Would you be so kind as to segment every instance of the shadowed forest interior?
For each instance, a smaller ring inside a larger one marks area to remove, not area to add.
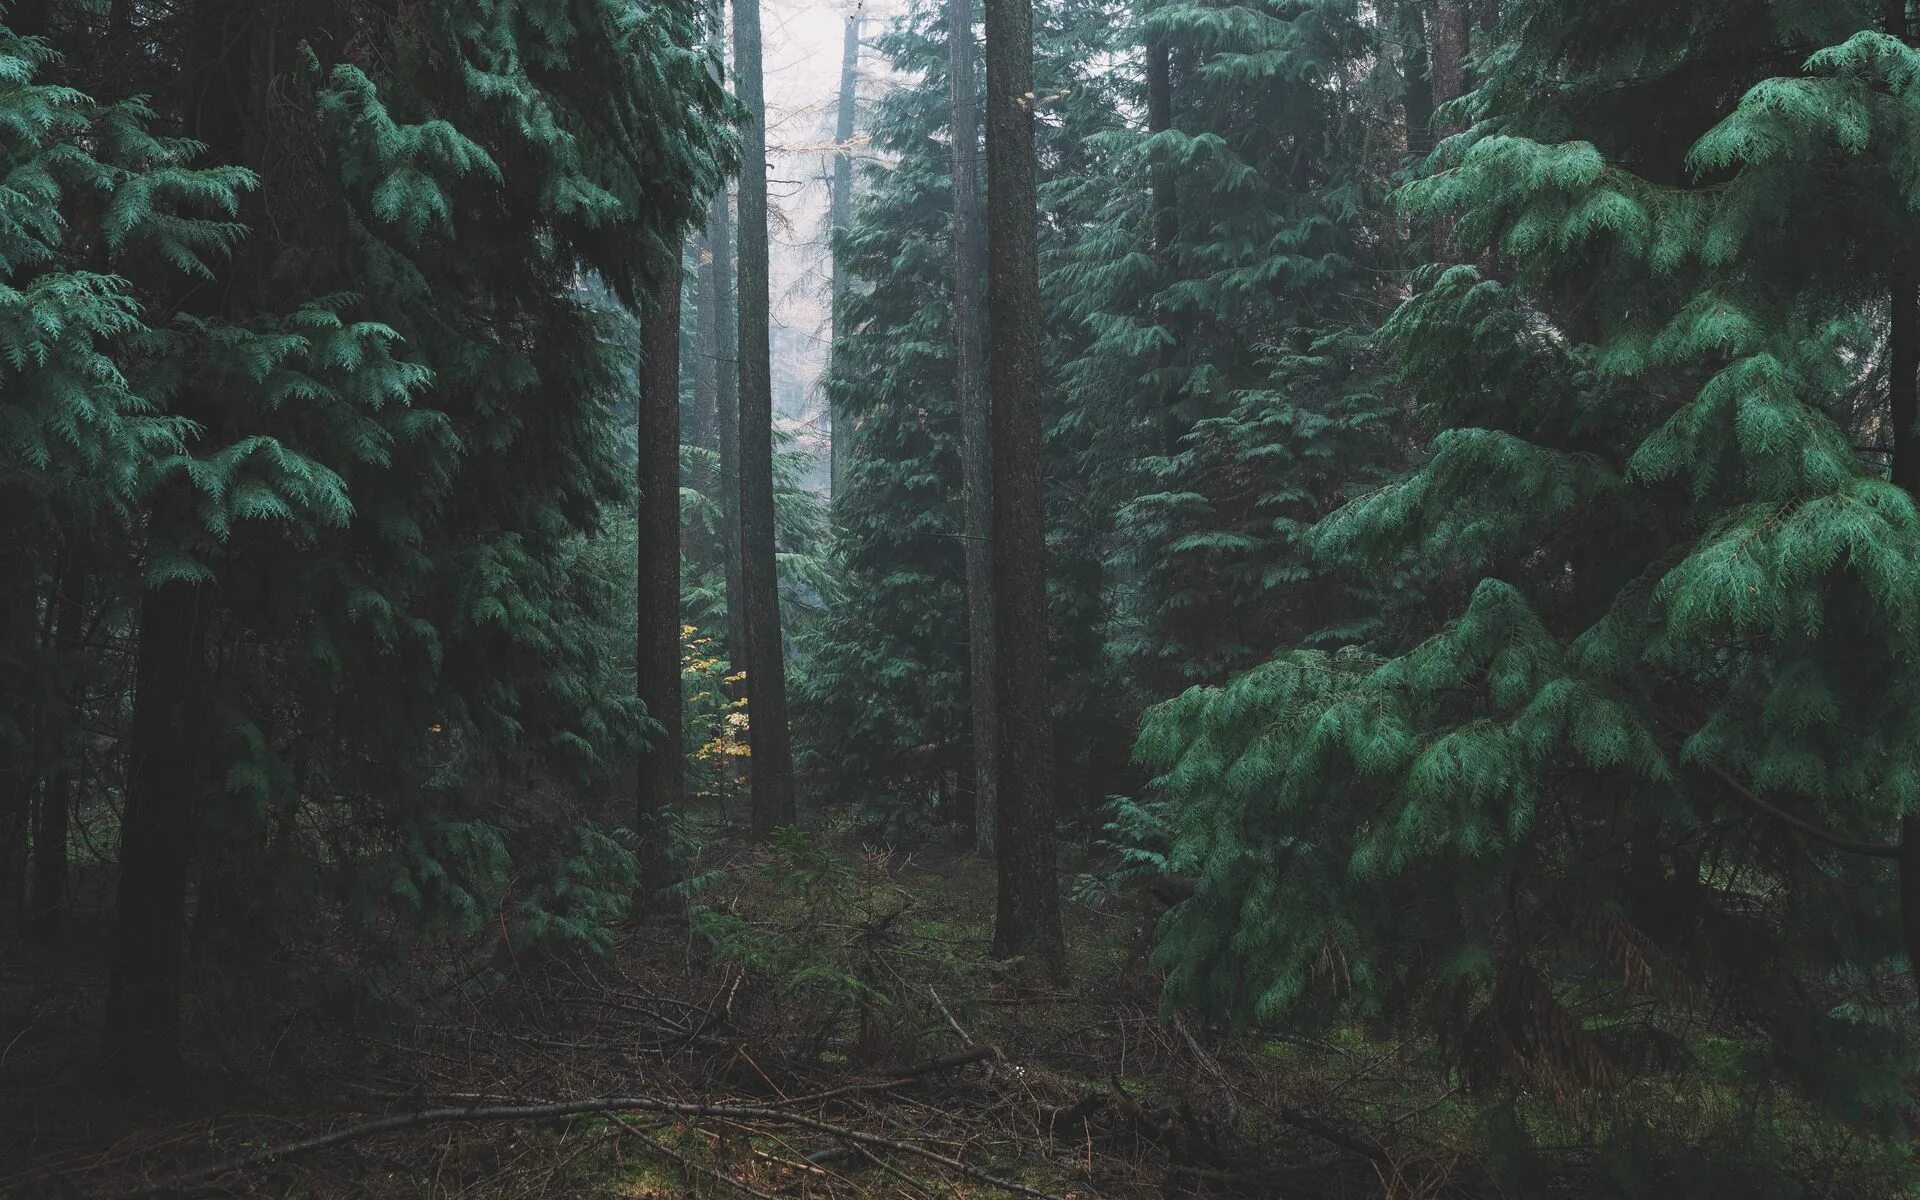
[[[1920,1197],[1920,4],[1902,0],[389,0],[0,0],[0,1195],[185,1197],[1332,1198]]]

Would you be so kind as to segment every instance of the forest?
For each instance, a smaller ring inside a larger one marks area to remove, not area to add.
[[[885,1200],[1920,1198],[1920,4],[1909,0],[431,0],[0,0],[0,1195]]]

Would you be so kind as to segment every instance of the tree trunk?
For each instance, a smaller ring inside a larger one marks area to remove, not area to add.
[[[1888,418],[1892,428],[1891,482],[1920,499],[1920,271],[1914,267],[1914,251],[1909,245],[1896,248],[1890,290]],[[1898,863],[1902,928],[1912,976],[1920,989],[1920,815],[1903,815]],[[1911,41],[1911,28],[1905,0],[1889,0],[1886,17],[1887,33],[1904,41]]]
[[[638,417],[638,481],[640,504],[637,534],[638,581],[636,680],[638,695],[662,730],[639,759],[635,832],[639,836],[642,892],[651,896],[669,883],[665,818],[682,804],[684,792],[683,714],[680,663],[680,468],[679,356],[682,278],[677,255],[673,263],[663,263],[649,310],[643,316]]]
[[[718,372],[712,240],[705,234],[690,240],[695,298],[695,325],[691,361],[686,368],[692,384],[692,402],[686,413],[682,444],[710,452],[717,451],[717,412],[716,377]],[[686,486],[703,496],[714,496],[715,472],[701,455],[689,471]],[[682,553],[699,558],[709,547],[696,537],[696,529],[682,526]]]
[[[74,781],[78,772],[79,746],[73,738],[62,738],[63,744],[52,747],[53,767],[42,794],[34,825],[31,901],[26,926],[27,937],[41,945],[55,944],[63,931],[67,903],[69,818]],[[62,570],[52,602],[55,644],[63,687],[62,710],[54,728],[70,731],[79,723],[84,693],[78,678],[81,668],[80,644],[85,613],[86,566],[79,549],[70,543],[64,552]]]
[[[1174,249],[1179,233],[1176,180],[1171,164],[1156,160],[1150,170],[1150,190],[1153,218],[1153,241],[1155,256],[1161,265],[1163,286],[1172,279]],[[1171,382],[1179,335],[1176,316],[1162,312],[1156,316],[1167,325],[1175,341],[1160,344],[1155,354],[1163,454],[1176,455],[1187,428],[1181,414],[1178,390]],[[1165,33],[1149,33],[1146,38],[1147,126],[1150,136],[1172,130],[1171,55]]]
[[[133,714],[129,742],[126,807],[123,817],[105,1025],[105,1055],[110,1064],[142,1077],[169,1068],[178,1056],[178,1010],[188,862],[193,840],[205,729],[200,718],[208,601],[204,585],[177,581],[147,590],[142,597]]]
[[[107,1061],[134,1076],[167,1069],[178,1057],[179,997],[188,864],[199,824],[212,682],[206,668],[206,645],[212,609],[212,585],[177,581],[148,588],[142,595],[114,923],[111,940],[104,1048]],[[243,166],[249,161],[244,115],[259,91],[248,84],[260,12],[242,0],[200,0],[187,11],[185,133],[207,147],[205,162]],[[182,308],[213,318],[235,303],[241,262],[237,258],[220,281],[197,284],[183,299]],[[149,523],[160,536],[187,534],[197,521],[192,500],[176,489],[158,498]],[[189,394],[182,415],[195,415]]]
[[[775,539],[769,295],[769,261],[765,125],[759,0],[736,0],[734,21],[736,92],[750,116],[742,131],[742,166],[739,179],[739,490],[751,781],[751,827],[757,837],[794,822],[795,810],[790,739],[787,717]]]
[[[998,890],[994,949],[998,955],[1028,957],[1053,969],[1063,957],[1052,826],[1052,754],[1049,697],[1040,374],[1036,159],[1034,139],[1031,0],[986,0],[986,121],[988,300],[993,353],[990,365],[992,447],[994,600],[998,650]]]
[[[729,193],[723,183],[710,200],[707,232],[713,272],[715,399],[719,469],[717,494],[721,509],[721,530],[726,618],[725,642],[729,667],[736,673],[746,667],[745,607],[741,555],[738,382],[739,378],[736,269]],[[712,9],[715,79],[721,79],[725,28],[725,0],[714,0]]]
[[[1403,62],[1405,137],[1410,164],[1417,166],[1431,154],[1435,143],[1433,126],[1435,93],[1430,69],[1425,20],[1425,5],[1418,0],[1411,0],[1403,7],[1401,24],[1406,45]]]
[[[986,371],[981,295],[986,265],[979,185],[977,100],[972,0],[947,0],[955,269],[954,310],[956,349],[956,390],[960,412],[966,577],[969,629],[970,710],[973,745],[975,847],[982,856],[994,855],[997,806],[995,667],[996,652],[993,615],[991,403]]]
[[[1466,65],[1471,25],[1470,16],[1465,0],[1435,0],[1428,26],[1427,46],[1431,69],[1431,93],[1435,105],[1443,105],[1465,95],[1469,85]]]
[[[860,14],[856,12],[845,20],[842,67],[835,132],[836,143],[830,216],[832,277],[831,314],[836,343],[843,332],[842,313],[849,275],[839,243],[851,227],[853,182],[850,143],[854,133],[856,113],[856,88],[859,47]],[[829,399],[829,463],[830,501],[837,503],[843,493],[845,475],[853,447],[852,419]]]

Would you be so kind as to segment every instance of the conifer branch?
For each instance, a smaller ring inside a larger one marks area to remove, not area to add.
[[[1892,859],[1900,859],[1902,851],[1898,844],[1862,841],[1841,836],[1777,807],[1754,792],[1729,772],[1714,764],[1706,764],[1707,768],[1739,797],[1751,806],[1781,822],[1831,847],[1848,853]]]

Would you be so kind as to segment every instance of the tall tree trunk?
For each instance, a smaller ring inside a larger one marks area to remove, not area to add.
[[[1026,957],[1056,968],[1063,956],[1052,825],[1052,747],[1049,693],[1040,376],[1036,158],[1034,136],[1031,0],[985,0],[988,301],[993,353],[991,358],[994,600],[998,650],[998,889],[994,949],[999,955]]]
[[[710,199],[707,235],[711,255],[714,322],[715,411],[718,430],[719,479],[717,493],[721,509],[721,531],[726,619],[725,641],[729,666],[735,673],[746,667],[745,605],[741,553],[738,386],[739,382],[736,269],[730,196],[724,183]],[[724,77],[725,0],[712,0],[713,67],[716,83]]]
[[[177,1058],[180,977],[188,865],[200,821],[211,688],[205,653],[213,604],[210,584],[176,581],[148,588],[142,595],[118,881],[111,943],[104,1043],[106,1060],[133,1075],[164,1069]],[[254,42],[263,19],[261,7],[238,0],[199,0],[188,9],[183,102],[186,134],[208,147],[206,161],[227,165],[248,165],[246,113],[258,97],[250,79]],[[202,316],[219,316],[235,302],[242,259],[236,256],[223,280],[196,285],[181,306]],[[175,487],[156,501],[151,525],[164,536],[189,533],[197,520],[192,499]],[[191,394],[182,411],[194,416]]]
[[[843,307],[849,276],[839,243],[851,226],[853,183],[850,143],[855,129],[860,16],[857,11],[846,19],[843,44],[843,58],[835,132],[835,153],[830,217],[832,282],[831,291],[831,312],[835,345],[843,333]],[[843,493],[847,467],[851,460],[854,433],[851,418],[829,398],[829,465],[830,501],[838,503]]]
[[[682,439],[683,445],[717,453],[717,382],[716,319],[711,238],[704,234],[689,240],[695,305],[695,324],[691,359],[686,368],[692,384],[692,403],[687,410]],[[702,455],[688,473],[687,486],[702,496],[713,496],[716,471],[708,466]],[[694,528],[682,527],[682,552],[697,559],[707,548],[698,541]]]
[[[736,0],[734,18],[736,93],[750,115],[742,137],[742,167],[739,179],[739,486],[751,783],[751,827],[762,838],[795,819],[794,785],[786,703],[775,537],[773,462],[768,218],[765,121],[759,0]]]
[[[665,818],[682,803],[684,792],[683,714],[680,663],[680,439],[679,362],[682,277],[677,259],[662,266],[650,309],[643,315],[638,416],[638,481],[640,504],[637,537],[638,594],[636,676],[638,696],[662,731],[639,760],[635,829],[641,840],[642,890],[650,895],[668,883]]]
[[[1910,243],[1895,248],[1890,293],[1888,417],[1892,428],[1891,482],[1920,499],[1920,269],[1915,268],[1915,249]],[[1920,989],[1920,815],[1903,815],[1898,865],[1903,936],[1915,985]],[[1888,0],[1885,20],[1888,34],[1911,43],[1912,31],[1906,0]]]
[[[1161,266],[1163,286],[1172,280],[1174,247],[1179,235],[1176,179],[1171,164],[1157,159],[1149,171],[1154,253]],[[1163,454],[1176,455],[1187,426],[1181,415],[1178,389],[1171,383],[1179,336],[1177,317],[1161,312],[1158,318],[1169,326],[1174,342],[1163,342],[1157,349],[1155,359],[1159,382],[1158,394]],[[1148,32],[1146,39],[1147,127],[1151,136],[1172,130],[1172,99],[1171,54],[1165,33]]]
[[[1410,163],[1417,166],[1432,152],[1435,143],[1433,126],[1435,91],[1430,69],[1425,16],[1427,6],[1420,0],[1407,0],[1402,9],[1401,24],[1405,46],[1403,65],[1405,136]]]
[[[1466,0],[1435,0],[1428,22],[1427,47],[1430,62],[1433,100],[1437,105],[1444,105],[1464,95],[1469,87],[1466,61],[1469,45],[1471,22]]]
[[[204,726],[199,705],[204,692],[207,588],[195,583],[175,582],[148,589],[142,597],[133,713],[128,752],[126,804],[121,827],[120,869],[111,942],[104,1051],[110,1064],[138,1076],[166,1070],[177,1058],[179,995],[188,865],[201,787]]]
[[[995,854],[997,806],[997,724],[992,542],[991,393],[987,382],[981,295],[986,266],[978,164],[979,124],[972,0],[947,0],[955,269],[954,312],[956,347],[956,389],[960,412],[966,577],[969,627],[970,710],[973,748],[975,847],[983,857]]]
[[[62,738],[62,744],[52,747],[53,765],[35,816],[31,900],[26,928],[29,939],[46,946],[57,941],[63,929],[67,903],[69,815],[80,750],[74,738]],[[69,731],[79,724],[85,688],[80,684],[82,627],[85,617],[84,595],[88,576],[83,554],[71,538],[63,553],[62,568],[52,601],[54,638],[62,686],[61,711],[53,727]]]

